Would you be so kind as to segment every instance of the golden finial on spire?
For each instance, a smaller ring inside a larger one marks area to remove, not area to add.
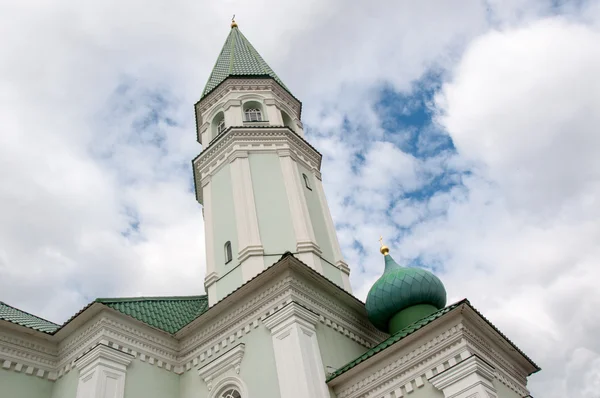
[[[231,24],[231,28],[233,28],[238,26],[236,22],[235,21],[235,13],[232,18]]]
[[[380,245],[380,251],[384,256],[388,254],[389,252],[389,248],[385,245],[383,243],[383,238],[381,235],[379,239]]]

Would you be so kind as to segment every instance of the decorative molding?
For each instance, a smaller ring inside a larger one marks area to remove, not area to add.
[[[219,279],[219,277],[218,273],[213,271],[213,272],[210,273],[206,275],[205,280],[205,287],[207,288],[214,283]]]
[[[211,144],[193,160],[198,198],[202,204],[203,199],[201,187],[201,182],[206,176],[215,174],[230,158],[233,153],[240,151],[252,153],[262,153],[288,149],[294,154],[294,160],[302,164],[309,170],[321,168],[321,155],[304,140],[286,127],[255,128],[240,126],[232,126],[218,138],[218,141]]]
[[[240,99],[229,99],[223,104],[224,111],[226,111],[231,107],[233,106],[240,107],[242,106],[242,100]]]
[[[461,324],[451,327],[401,356],[396,356],[390,361],[383,360],[377,364],[378,370],[372,371],[364,370],[353,376],[349,381],[334,387],[338,398],[349,398],[366,397],[376,393],[382,396],[392,391],[401,390],[405,395],[422,386],[421,381],[441,372],[452,363],[456,363],[471,354],[463,354],[465,348],[461,336]]]
[[[211,362],[198,369],[199,376],[202,377],[207,386],[208,390],[211,391],[214,383],[219,381],[219,380],[228,370],[234,370],[236,374],[240,374],[240,368],[245,350],[245,344],[240,343]]]
[[[129,355],[110,347],[106,344],[100,343],[94,347],[82,357],[75,362],[75,366],[79,371],[79,381],[77,389],[77,398],[123,398],[124,394],[126,373],[126,369],[133,359],[132,355]]]
[[[201,116],[205,114],[208,110],[219,103],[227,95],[232,92],[255,91],[270,91],[276,99],[285,104],[292,110],[298,119],[301,115],[301,103],[288,92],[282,88],[277,82],[271,79],[247,79],[228,78],[204,98],[195,105],[196,113]],[[201,122],[201,118],[197,121]]]
[[[460,363],[435,376],[429,380],[434,387],[443,391],[445,398],[465,398],[481,396],[482,397],[488,396],[495,397],[496,390],[493,385],[494,373],[494,369],[491,365],[475,355],[467,358]]]

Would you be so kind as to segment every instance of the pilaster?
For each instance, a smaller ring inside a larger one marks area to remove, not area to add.
[[[215,253],[213,227],[213,215],[212,192],[212,187],[210,181],[210,177],[206,177],[202,181],[203,203],[203,207],[205,230],[206,271],[205,282],[205,288],[209,298],[209,305],[212,306],[216,301],[216,287],[215,283],[218,279],[218,275],[215,268]]]
[[[239,126],[243,124],[241,105],[242,107],[242,101],[238,99],[230,99],[224,103],[224,110],[225,120],[226,126]]]
[[[279,384],[281,396],[289,398],[303,398],[307,397],[320,398],[328,398],[329,394],[325,379],[325,373],[316,335],[315,325],[318,321],[318,316],[295,302],[291,302],[284,307],[263,321],[266,327],[271,331]]]
[[[238,259],[242,265],[242,273],[244,281],[248,281],[264,269],[264,262],[262,258],[264,252],[260,237],[259,229],[253,190],[249,160],[247,151],[235,151],[232,156],[231,161],[231,180],[234,199],[233,201],[234,205],[237,228],[239,252]]]
[[[281,113],[277,105],[277,101],[272,98],[266,98],[264,101],[268,118],[271,125],[282,126],[283,122]]]
[[[343,283],[343,287],[347,292],[352,293],[349,277],[350,270],[346,262],[344,261],[334,224],[322,184],[321,173],[317,170],[313,168],[313,174],[315,178],[315,186],[321,207],[323,211],[324,215],[327,232],[332,246],[334,257],[334,263],[341,273]]]
[[[300,259],[312,268],[321,273],[323,273],[321,261],[319,257],[321,250],[317,243],[311,221],[307,203],[302,189],[301,178],[298,168],[290,150],[279,150],[278,152],[284,180],[285,187],[292,217],[292,222],[296,238],[296,248]]]
[[[104,344],[100,343],[85,355],[74,363],[80,374],[76,398],[124,398],[126,371],[127,367],[131,362],[134,356],[119,351]]]

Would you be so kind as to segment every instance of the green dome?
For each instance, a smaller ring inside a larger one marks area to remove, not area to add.
[[[366,302],[366,309],[370,322],[381,331],[393,333],[399,329],[430,314],[435,311],[445,307],[446,301],[446,292],[442,283],[435,275],[428,271],[420,268],[399,266],[389,254],[385,254],[385,270],[383,274],[375,283],[369,291]]]

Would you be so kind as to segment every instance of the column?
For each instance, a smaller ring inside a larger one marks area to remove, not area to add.
[[[442,391],[445,398],[472,398],[476,397],[489,398],[497,398],[497,392],[493,385],[494,373],[494,367],[476,355],[472,355],[454,366],[433,377],[429,380],[434,387]],[[469,353],[465,351],[461,355],[466,355]]]
[[[350,269],[345,261],[344,261],[334,224],[324,191],[322,184],[322,180],[321,173],[317,170],[313,168],[313,174],[315,177],[316,190],[324,216],[329,239],[333,247],[334,261],[335,264],[341,272],[343,283],[343,288],[350,293],[352,293],[352,289],[350,284],[349,277]]]
[[[264,262],[263,257],[264,252],[260,237],[259,229],[253,190],[249,160],[247,151],[236,150],[232,155],[230,159],[231,163],[231,178],[238,237],[238,244],[239,248],[238,259],[242,265],[242,273],[244,282],[248,281],[259,273],[264,269]]]
[[[296,238],[298,255],[301,261],[317,271],[323,273],[321,261],[319,256],[321,252],[316,240],[308,208],[302,186],[301,177],[296,163],[289,149],[283,149],[278,151],[285,186],[291,213],[293,226]]]
[[[325,374],[316,334],[315,326],[318,321],[318,316],[295,302],[291,302],[277,312],[263,320],[266,327],[271,331],[281,397],[292,398],[329,398],[329,393],[325,381]]]
[[[102,342],[76,361],[75,365],[80,373],[76,398],[124,398],[126,370],[127,366],[131,363],[133,356],[114,349]]]

